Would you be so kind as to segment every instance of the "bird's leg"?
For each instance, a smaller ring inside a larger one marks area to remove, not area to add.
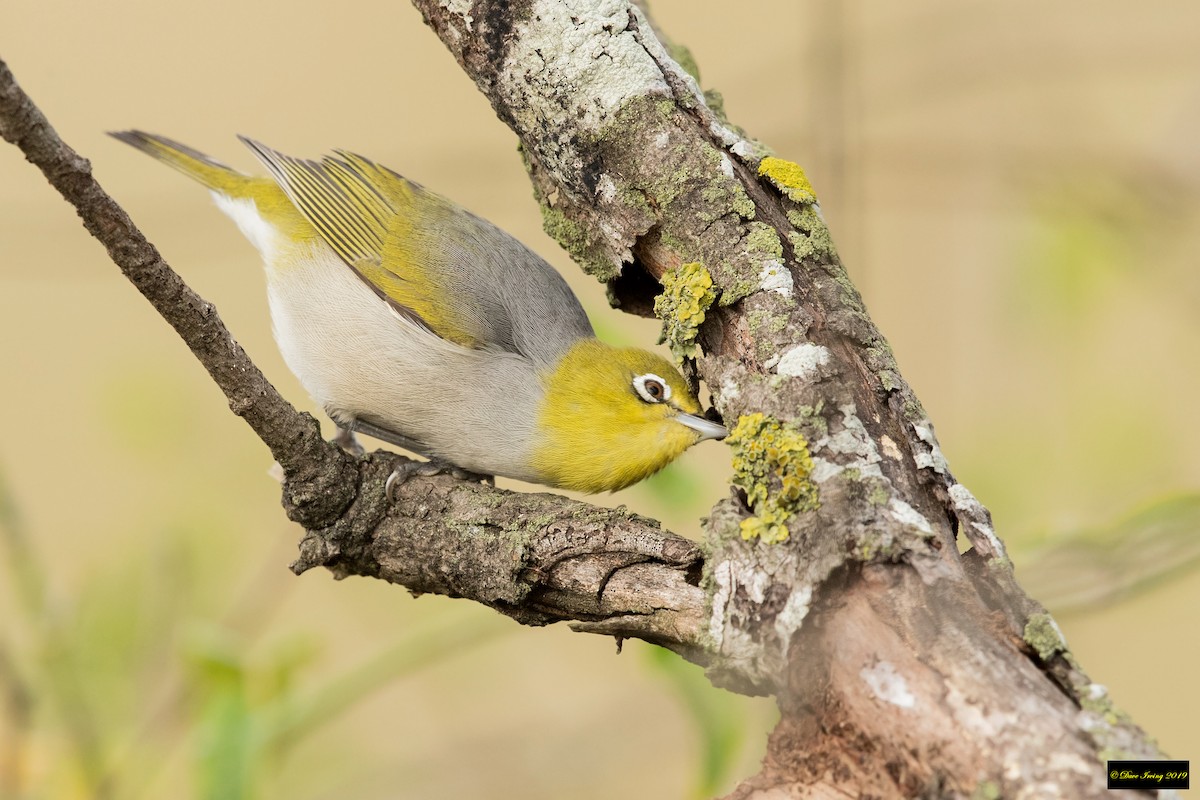
[[[394,470],[388,478],[385,484],[385,492],[388,502],[392,501],[395,488],[414,476],[431,476],[441,474],[448,474],[458,479],[479,482],[495,486],[494,476],[477,473],[465,470],[441,459],[432,458],[426,462],[409,461]]]
[[[345,451],[356,457],[360,457],[365,454],[365,450],[355,437],[353,428],[349,427],[344,427],[339,424],[337,427],[337,433],[333,441]]]
[[[425,446],[416,440],[382,427],[360,420],[353,420],[346,429],[352,434],[358,432],[388,442],[409,451],[426,456],[429,460],[425,462],[410,461],[393,471],[385,485],[385,490],[388,501],[392,501],[395,488],[414,476],[431,476],[439,474],[449,474],[461,480],[477,481],[494,485],[494,476],[486,475],[465,470],[445,460],[429,455]]]
[[[423,444],[416,440],[393,431],[359,419],[355,419],[348,424],[347,429],[352,433],[356,432],[376,438],[412,452],[423,455],[427,455],[427,449]]]

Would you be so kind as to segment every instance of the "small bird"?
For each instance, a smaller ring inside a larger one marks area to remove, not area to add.
[[[583,309],[559,273],[519,241],[456,204],[366,158],[340,150],[318,160],[296,159],[240,136],[271,176],[251,177],[170,139],[133,130],[110,134],[199,181],[211,191],[219,208],[233,219],[264,259],[274,334],[287,366],[351,441],[356,430],[430,458],[427,472],[454,470],[510,478],[590,493],[624,488],[656,472],[700,440],[725,438],[728,429],[701,416],[699,402],[678,370],[668,360],[642,349],[612,346],[597,340]]]

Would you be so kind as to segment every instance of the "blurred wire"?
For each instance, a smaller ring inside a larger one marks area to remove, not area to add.
[[[1200,570],[1200,494],[1189,494],[1162,500],[1112,525],[1083,530],[1064,536],[1015,558],[1024,565],[1018,570],[1018,577],[1032,595],[1058,615],[1096,611]]]

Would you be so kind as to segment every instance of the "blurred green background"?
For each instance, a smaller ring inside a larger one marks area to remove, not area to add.
[[[754,771],[774,716],[771,704],[710,690],[695,668],[634,642],[617,658],[611,640],[519,627],[485,610],[372,582],[288,573],[299,533],[281,515],[267,451],[229,411],[209,379],[35,171],[9,146],[0,147],[0,477],[0,796],[148,798],[706,797]],[[1185,0],[1132,4],[1111,0],[938,2],[653,0],[658,22],[697,56],[705,87],[722,90],[732,120],[808,170],[849,270],[931,416],[955,474],[992,510],[1025,585],[1052,608],[1085,669],[1176,758],[1200,755],[1197,622],[1200,503],[1200,314],[1200,6]],[[514,233],[562,269],[607,337],[650,344],[657,326],[617,314],[544,233],[511,136],[412,8],[402,3],[174,3],[122,0],[101,4],[9,0],[0,9],[0,53],[67,141],[92,160],[96,174],[195,289],[217,304],[228,326],[289,399],[311,407],[272,344],[257,256],[199,187],[101,133],[131,126],[165,134],[248,170],[254,161],[232,136],[239,131],[299,156],[341,147],[364,153],[449,196]],[[691,536],[728,477],[725,449],[709,442],[648,483],[596,502],[627,504]]]

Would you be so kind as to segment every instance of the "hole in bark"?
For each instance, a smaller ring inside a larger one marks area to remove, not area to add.
[[[661,286],[647,270],[640,260],[635,258],[633,262],[624,266],[619,276],[608,283],[609,302],[612,306],[626,312],[649,318],[654,318],[654,299],[661,291]]]

